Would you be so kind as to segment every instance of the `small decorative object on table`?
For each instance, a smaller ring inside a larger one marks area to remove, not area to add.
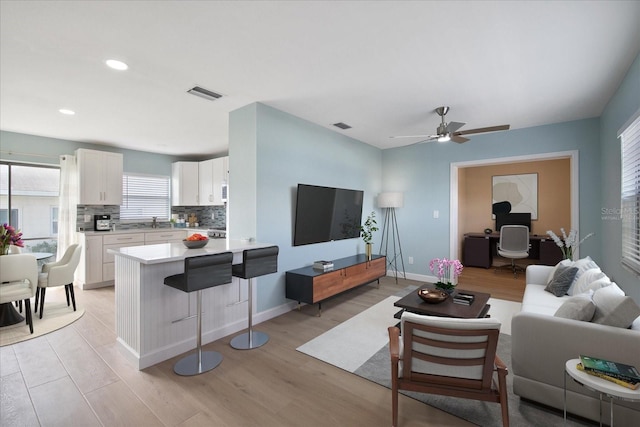
[[[6,223],[0,225],[0,255],[4,255],[8,254],[9,249],[11,245],[19,247],[24,247],[24,243],[22,239],[22,233]]]
[[[436,258],[431,261],[429,265],[431,272],[437,276],[438,280],[435,284],[436,288],[444,291],[451,295],[454,291],[457,284],[457,279],[464,267],[459,260],[450,260],[446,258]]]
[[[183,244],[188,248],[190,249],[201,248],[207,245],[208,241],[208,238],[198,233],[196,233],[183,240]]]
[[[437,289],[433,290],[434,289],[420,289],[417,291],[420,298],[424,301],[428,303],[432,303],[433,304],[442,302],[447,299],[448,295],[445,291]]]
[[[375,211],[372,211],[365,221],[363,226],[360,226],[362,237],[365,244],[365,251],[367,259],[371,261],[372,255],[372,246],[373,232],[378,231],[377,223],[375,219]]]
[[[561,250],[563,255],[564,259],[573,260],[574,250],[578,248],[580,244],[593,235],[595,233],[590,233],[578,242],[578,234],[576,230],[572,229],[568,236],[565,232],[564,228],[561,228],[562,238],[561,240],[552,230],[547,231],[547,233]]]

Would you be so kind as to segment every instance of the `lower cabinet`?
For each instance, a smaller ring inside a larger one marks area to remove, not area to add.
[[[149,232],[114,233],[106,232],[102,235],[97,233],[93,234],[79,233],[79,241],[82,246],[81,260],[76,273],[76,278],[82,289],[90,289],[114,285],[115,269],[114,256],[107,251],[113,249],[150,244],[181,242],[188,235],[186,230],[151,231]]]
[[[310,266],[286,272],[286,298],[309,304],[319,303],[326,299],[351,289],[374,281],[386,275],[386,257],[376,255],[369,262],[364,254],[333,260],[334,266],[333,270],[325,272],[314,269]]]

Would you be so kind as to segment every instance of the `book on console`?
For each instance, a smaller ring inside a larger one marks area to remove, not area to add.
[[[624,387],[634,390],[640,388],[640,382],[631,382],[620,379],[603,373],[599,371],[594,371],[585,369],[582,363],[577,363],[577,369],[586,373],[590,375],[596,376]]]
[[[332,261],[327,261],[322,260],[318,261],[313,262],[313,268],[316,269],[320,270],[324,270],[324,271],[333,269],[334,265]]]
[[[585,371],[601,373],[630,383],[640,383],[640,372],[633,366],[613,361],[593,357],[589,356],[581,355],[580,358]]]

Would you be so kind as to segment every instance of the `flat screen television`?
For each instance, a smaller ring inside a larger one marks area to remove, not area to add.
[[[298,184],[297,191],[294,234],[294,246],[311,244],[344,239],[356,238],[360,236],[360,227],[362,216],[363,191],[302,184]]]
[[[504,225],[524,225],[528,227],[531,233],[531,213],[516,213],[512,212],[510,213],[496,214],[496,231],[500,232],[501,227]]]

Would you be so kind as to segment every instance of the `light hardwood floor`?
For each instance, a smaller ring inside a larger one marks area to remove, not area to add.
[[[0,426],[272,426],[390,426],[391,395],[388,389],[298,352],[297,347],[411,284],[420,286],[420,282],[386,277],[378,289],[374,283],[364,286],[324,302],[321,318],[316,316],[317,306],[306,306],[260,324],[255,327],[269,334],[271,339],[263,348],[247,351],[234,350],[229,346],[230,336],[207,345],[204,349],[219,351],[224,357],[222,364],[212,371],[195,377],[181,377],[174,374],[172,368],[178,357],[138,372],[120,354],[116,344],[113,287],[86,291],[76,290],[76,297],[86,310],[85,316],[73,324],[50,334],[17,344],[0,348]],[[521,301],[524,285],[524,274],[515,281],[509,272],[495,273],[491,270],[466,268],[459,287],[485,291],[497,298]],[[470,426],[470,423],[401,395],[400,400],[400,426]]]

